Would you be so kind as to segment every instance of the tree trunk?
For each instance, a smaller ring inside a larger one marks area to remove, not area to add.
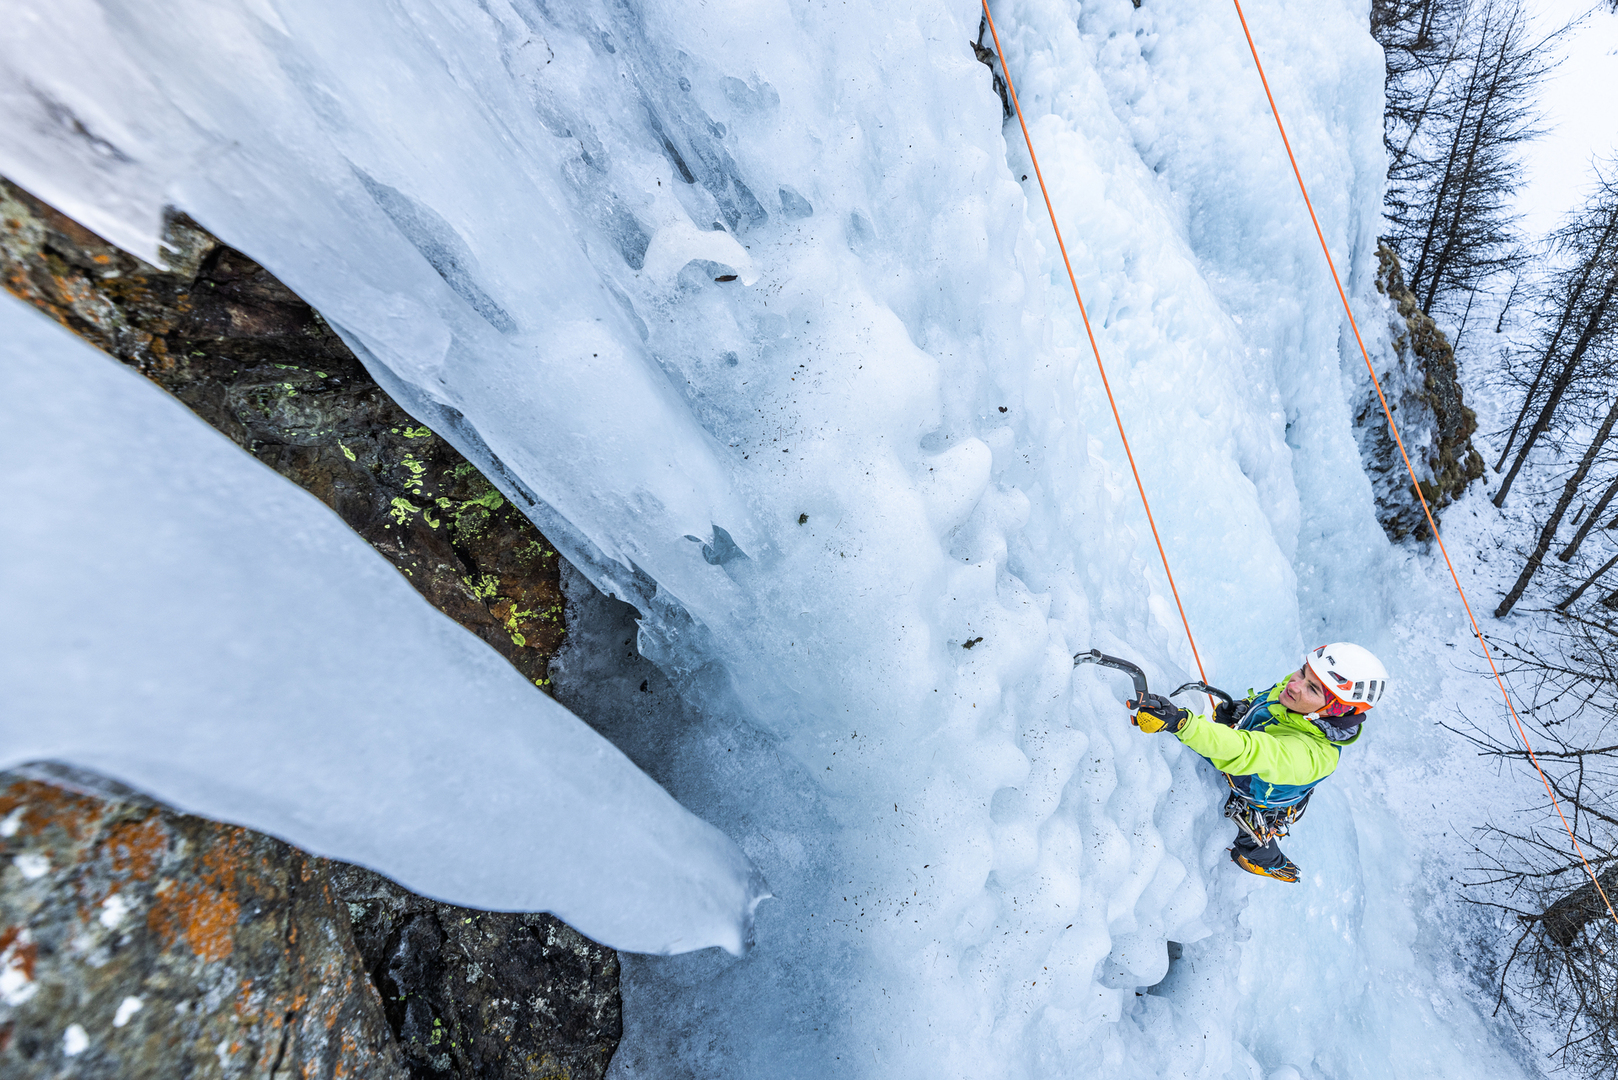
[[[1445,156],[1445,169],[1428,216],[1421,251],[1411,272],[1409,285],[1414,294],[1426,281],[1426,269],[1451,184],[1463,134],[1467,127],[1473,105],[1478,68],[1482,61],[1482,45],[1480,41],[1479,54],[1469,75],[1461,112]]]
[[[1500,46],[1483,100],[1481,110],[1472,126],[1472,133],[1466,148],[1465,162],[1461,169],[1451,219],[1444,231],[1445,241],[1440,250],[1427,280],[1427,296],[1421,308],[1430,317],[1436,297],[1459,242],[1460,224],[1468,205],[1468,199],[1476,174],[1476,156],[1486,137],[1485,126],[1499,91],[1500,81],[1511,39],[1509,32],[1501,41]]]
[[[1608,908],[1594,884],[1587,875],[1583,884],[1560,897],[1538,918],[1552,941],[1564,948],[1570,947],[1588,922],[1609,917]],[[1618,882],[1618,862],[1609,865],[1596,875],[1608,897],[1612,898]]]
[[[1618,217],[1614,217],[1603,232],[1590,258],[1583,261],[1576,281],[1565,297],[1556,327],[1545,350],[1544,359],[1531,384],[1494,469],[1497,475],[1501,470],[1522,423],[1531,405],[1540,381],[1550,366],[1563,335],[1576,310],[1579,301],[1588,287],[1590,278],[1599,264],[1607,246],[1618,229]],[[1500,505],[1501,494],[1496,500],[1496,506]]]
[[[1607,440],[1618,417],[1618,397],[1615,397],[1604,421],[1577,468],[1564,485],[1562,494],[1550,517],[1542,529],[1535,549],[1513,587],[1503,599],[1495,613],[1496,617],[1502,617],[1508,613],[1520,597],[1548,551],[1563,517],[1602,447]]]
[[[1558,612],[1564,611],[1580,598],[1585,591],[1596,581],[1618,564],[1618,554],[1604,564],[1575,589],[1569,596],[1555,606]]]
[[[1503,306],[1497,315],[1497,322],[1495,333],[1499,334],[1503,332],[1504,317],[1508,312],[1511,305],[1514,300],[1521,281],[1521,272],[1520,267],[1514,275],[1513,285]],[[1496,472],[1500,471],[1497,465]]]
[[[1616,477],[1597,503],[1593,511],[1584,521],[1569,544],[1558,556],[1559,561],[1566,562],[1575,554],[1591,529],[1614,497],[1618,495],[1618,478]]]
[[[1460,56],[1459,51],[1452,46],[1447,52],[1442,62],[1437,65],[1437,71],[1431,75],[1428,87],[1420,105],[1412,111],[1413,118],[1403,144],[1391,158],[1388,166],[1390,175],[1402,166],[1419,131],[1430,115],[1434,98],[1443,85],[1448,69]],[[1430,24],[1425,22],[1418,40],[1425,43],[1429,40]],[[1424,15],[1424,19],[1430,18],[1431,10],[1430,6]]]
[[[1507,493],[1534,443],[1548,428],[1556,407],[1569,385],[1591,341],[1595,336],[1618,287],[1618,267],[1615,267],[1602,296],[1585,326],[1545,405],[1537,418],[1493,502],[1497,507],[1502,506]]]

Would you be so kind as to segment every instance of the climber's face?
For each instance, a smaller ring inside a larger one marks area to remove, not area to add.
[[[1280,703],[1293,712],[1304,714],[1319,712],[1325,708],[1327,701],[1325,692],[1316,676],[1305,666],[1289,676],[1280,696]]]

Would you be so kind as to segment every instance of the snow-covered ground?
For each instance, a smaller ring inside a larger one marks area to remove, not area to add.
[[[1263,689],[1319,642],[1356,639],[1387,659],[1394,688],[1286,848],[1307,872],[1296,888],[1244,876],[1229,866],[1220,781],[1191,752],[1124,721],[1122,677],[1070,662],[1089,646],[1139,659],[1160,690],[1196,676],[1021,147],[971,49],[980,18],[972,3],[486,4],[6,1],[0,53],[0,172],[132,250],[154,252],[166,201],[261,261],[326,315],[403,404],[481,463],[597,587],[642,609],[641,625],[575,579],[576,651],[562,664],[557,693],[689,808],[732,836],[771,882],[752,953],[626,959],[627,1028],[616,1076],[1515,1077],[1538,1071],[1470,966],[1494,925],[1456,899],[1473,826],[1521,790],[1435,724],[1456,714],[1500,722],[1441,562],[1382,537],[1350,427],[1357,357],[1232,11],[1221,4],[1007,2],[995,15],[1210,682]],[[1381,194],[1381,60],[1358,2],[1254,0],[1246,10],[1332,248],[1375,349],[1387,348],[1373,276]],[[1498,524],[1477,492],[1449,513],[1451,550],[1489,552]],[[497,875],[532,875],[506,832],[480,838]],[[212,789],[167,780],[158,794],[206,812]],[[1460,569],[1490,606],[1493,564],[1466,555]],[[408,836],[364,853],[384,871],[402,857]]]

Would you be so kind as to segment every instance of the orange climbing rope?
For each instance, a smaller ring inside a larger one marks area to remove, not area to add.
[[[1118,410],[1101,356],[1060,231],[1049,195],[1010,74],[987,0],[981,0],[984,16],[993,38],[1007,88],[1012,99],[1057,241],[1097,366],[1150,527],[1202,681],[1207,679],[1169,564]]]
[[[1390,429],[1395,439],[1434,538],[1438,545],[1477,638],[1530,760],[1538,773],[1576,852],[1613,920],[1618,924],[1618,915],[1568,823],[1559,801],[1533,750],[1465,593],[1416,476],[1362,338],[1299,169],[1239,0],[1233,1],[1285,149],[1338,293]]]

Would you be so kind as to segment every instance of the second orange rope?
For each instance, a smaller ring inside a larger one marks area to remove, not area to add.
[[[1339,296],[1388,424],[1410,476],[1416,494],[1486,659],[1530,760],[1539,774],[1558,816],[1572,843],[1575,851],[1613,920],[1618,924],[1618,915],[1569,824],[1547,776],[1539,763],[1469,602],[1413,468],[1363,340],[1299,169],[1239,0],[1233,0],[1237,13],[1295,176]]]

